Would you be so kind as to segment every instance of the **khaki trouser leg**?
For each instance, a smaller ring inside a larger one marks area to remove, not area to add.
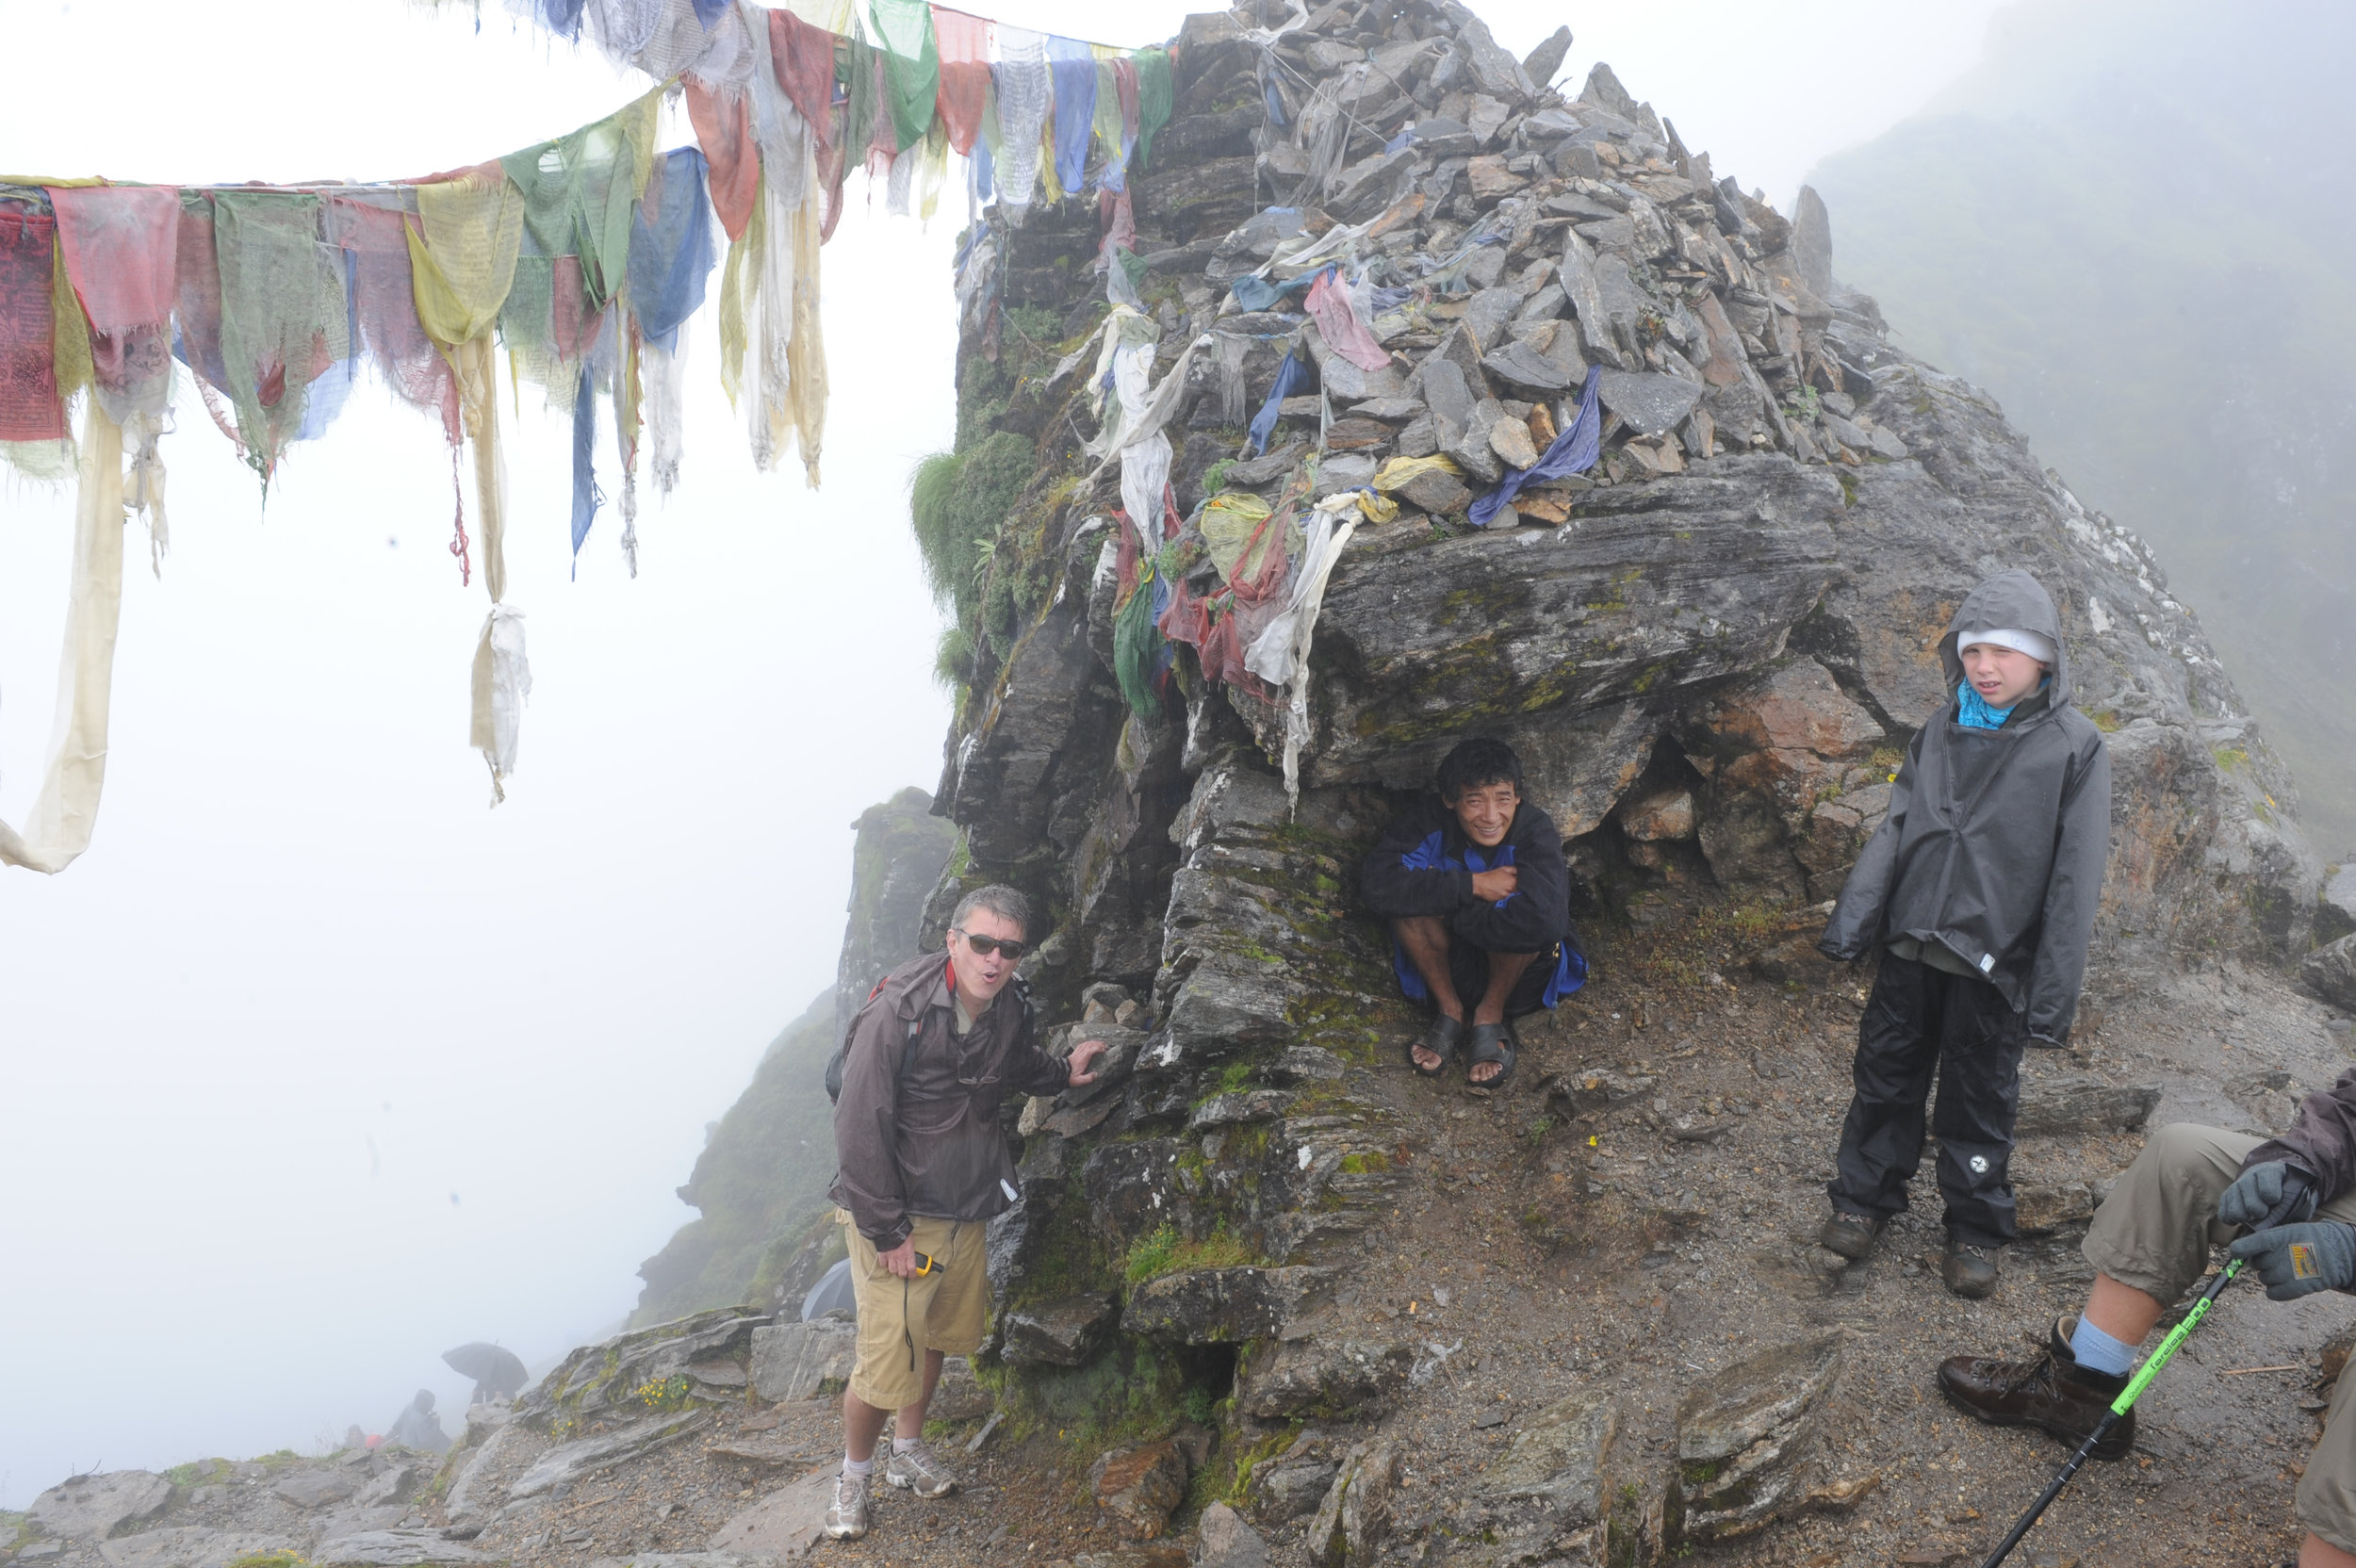
[[[2197,1282],[2207,1265],[2211,1247],[2222,1247],[2239,1233],[2216,1219],[2217,1200],[2241,1171],[2243,1158],[2261,1139],[2208,1127],[2174,1123],[2156,1132],[2098,1211],[2082,1250],[2087,1261],[2102,1272],[2167,1304],[2175,1302]],[[2356,1552],[2356,1379],[2343,1374],[2335,1389],[2323,1432],[2296,1492],[2296,1512],[2307,1528],[2342,1551]],[[2356,1191],[2323,1205],[2315,1217],[2356,1224]]]
[[[2307,1467],[2295,1492],[2295,1511],[2301,1523],[2323,1540],[2343,1551],[2356,1553],[2356,1378],[2344,1373],[2337,1381],[2328,1413],[2326,1429],[2309,1457]]]

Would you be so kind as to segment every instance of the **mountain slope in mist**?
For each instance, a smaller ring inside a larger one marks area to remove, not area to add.
[[[1839,276],[1876,296],[1907,348],[1988,387],[2080,495],[2151,539],[2299,783],[2302,820],[2328,859],[2356,846],[2356,706],[2347,696],[2356,598],[2356,306],[2343,283],[2356,206],[2356,102],[2336,78],[2356,45],[2356,11],[2324,0],[2272,0],[2223,9],[2176,1],[2070,0],[2004,12],[1992,28],[1987,61],[1923,116],[1821,166],[1813,181],[1831,208]]]
[[[639,1269],[646,1283],[632,1321],[643,1324],[670,1320],[705,1308],[751,1302],[768,1306],[794,1297],[841,1249],[825,1193],[836,1168],[831,1103],[823,1091],[824,1066],[859,1003],[880,976],[916,953],[924,904],[956,846],[956,830],[930,811],[930,794],[911,787],[869,808],[854,823],[853,877],[837,984],[822,993],[771,1042],[745,1091],[714,1125],[679,1198],[701,1212]]]

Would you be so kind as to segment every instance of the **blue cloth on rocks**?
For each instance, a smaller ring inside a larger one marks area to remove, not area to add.
[[[1281,405],[1304,378],[1305,370],[1295,351],[1288,350],[1278,369],[1268,397],[1251,423],[1247,451],[1255,458],[1263,452],[1281,415]]]
[[[1598,365],[1588,369],[1578,416],[1530,468],[1510,470],[1497,488],[1476,500],[1468,510],[1468,521],[1484,529],[1525,485],[1561,478],[1591,468],[1599,458],[1600,435],[1599,386],[1601,368]]]
[[[1244,312],[1259,312],[1268,310],[1287,297],[1310,287],[1320,272],[1313,271],[1280,284],[1254,274],[1249,274],[1236,278],[1231,286],[1231,291]]]

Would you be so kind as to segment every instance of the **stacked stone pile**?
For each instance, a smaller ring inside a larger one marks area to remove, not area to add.
[[[1219,685],[1183,649],[1163,716],[1127,712],[1113,681],[1117,482],[1079,449],[1091,428],[1077,352],[991,403],[972,390],[1022,312],[1081,343],[1108,308],[1097,207],[1072,201],[992,231],[990,286],[965,286],[961,419],[1036,441],[1039,474],[1008,516],[987,571],[1017,588],[1007,627],[978,629],[938,807],[967,831],[960,877],[1008,876],[1042,893],[1060,918],[1039,981],[1069,1007],[1098,982],[1155,999],[1158,1024],[1186,1036],[1185,993],[1221,984],[1198,959],[1234,934],[1212,878],[1190,876],[1206,780],[1272,763],[1297,737],[1306,786],[1415,789],[1454,738],[1502,733],[1535,762],[1533,792],[1570,840],[1590,910],[1645,923],[1718,896],[1792,906],[1830,898],[1882,814],[1903,744],[1944,692],[1934,645],[1962,594],[1999,565],[2025,565],[2053,592],[2072,646],[2076,703],[2112,736],[2120,829],[2099,940],[2098,985],[2187,950],[2297,957],[2314,938],[2320,869],[2295,828],[2296,795],[2194,619],[2133,531],[2083,507],[1978,389],[1894,348],[1873,301],[1835,282],[1830,215],[1808,190],[1789,219],[1719,172],[1601,64],[1573,98],[1551,88],[1568,35],[1516,61],[1458,4],[1335,0],[1304,14],[1256,5],[1187,19],[1177,41],[1174,117],[1133,187],[1137,231],[1129,279],[1159,340],[1153,374],[1186,373],[1171,424],[1183,581],[1199,596],[1222,586],[1201,544],[1205,502],[1248,492],[1272,506],[1372,484],[1399,511],[1350,542],[1323,596],[1302,718],[1257,682]],[[1592,467],[1525,485],[1481,531],[1467,508],[1569,430],[1595,369],[1601,452]],[[1383,362],[1333,346],[1294,286],[1336,262]],[[1260,449],[1241,428],[1270,398],[1287,354],[1303,368]],[[1337,810],[1362,838],[1381,816],[1301,801],[1301,820]],[[1225,1047],[1269,1033],[1219,1005]],[[1323,907],[1284,928],[1333,934]]]

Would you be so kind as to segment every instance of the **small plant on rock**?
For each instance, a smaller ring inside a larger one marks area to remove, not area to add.
[[[649,1410],[663,1411],[679,1409],[685,1406],[694,1381],[684,1375],[674,1375],[667,1378],[649,1380],[631,1391],[631,1396]]]

